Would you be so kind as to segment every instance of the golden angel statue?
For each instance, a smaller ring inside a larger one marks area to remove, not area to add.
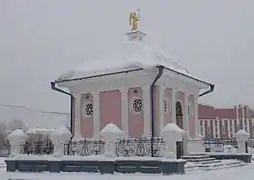
[[[139,14],[139,8],[137,12],[131,12],[129,15],[129,22],[131,29],[131,31],[137,31],[138,29],[138,21],[140,21]]]

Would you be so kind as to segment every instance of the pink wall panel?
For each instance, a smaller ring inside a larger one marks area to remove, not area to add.
[[[100,120],[101,118],[100,129],[102,130],[107,124],[112,123],[116,125],[120,128],[121,128],[121,94],[119,90],[115,90],[113,91],[109,91],[101,92],[100,95]]]

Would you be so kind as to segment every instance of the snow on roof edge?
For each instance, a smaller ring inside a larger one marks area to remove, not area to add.
[[[69,81],[73,81],[82,79],[91,78],[98,76],[104,76],[112,74],[120,73],[128,71],[142,70],[150,68],[155,68],[159,66],[163,66],[158,64],[159,65],[149,66],[141,66],[134,68],[127,68],[126,66],[118,67],[120,69],[112,68],[105,69],[101,71],[92,71],[88,73],[85,75],[78,77],[72,77],[64,78],[66,77],[63,73],[63,78],[61,78],[61,77],[54,81],[57,83],[59,83]],[[206,84],[210,86],[211,85],[215,85],[209,82],[196,77],[192,75],[187,74],[170,68],[168,68],[164,66],[164,68],[175,73],[181,74],[182,75],[188,78],[190,78],[199,82],[202,83]],[[71,71],[67,72],[68,74],[72,73]],[[76,70],[75,70],[76,72],[78,71]],[[129,67],[131,67],[130,65]]]

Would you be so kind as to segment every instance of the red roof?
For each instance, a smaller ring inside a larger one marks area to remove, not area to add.
[[[234,108],[215,108],[212,106],[207,105],[199,104],[198,108],[199,114],[199,119],[215,119],[216,117],[230,119],[236,119],[236,109]]]
[[[215,119],[216,117],[214,114],[214,107],[206,105],[199,104],[198,106],[199,118],[200,119]]]

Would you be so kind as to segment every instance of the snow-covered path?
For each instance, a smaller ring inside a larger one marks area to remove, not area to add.
[[[19,173],[17,172],[13,173],[5,172],[5,168],[3,167],[4,159],[0,159],[0,176],[1,180],[15,179],[34,180],[68,180],[72,179],[79,180],[119,180],[119,178],[122,180],[129,180],[135,178],[141,180],[154,180],[160,178],[159,180],[225,180],[225,178],[232,180],[249,180],[254,179],[254,174],[253,170],[254,168],[254,163],[242,167],[211,171],[203,172],[193,172],[189,174],[183,175],[173,175],[169,176],[157,175],[130,174],[124,174],[126,175],[121,174],[109,175],[91,174],[85,173],[62,173],[58,174],[52,173]]]

